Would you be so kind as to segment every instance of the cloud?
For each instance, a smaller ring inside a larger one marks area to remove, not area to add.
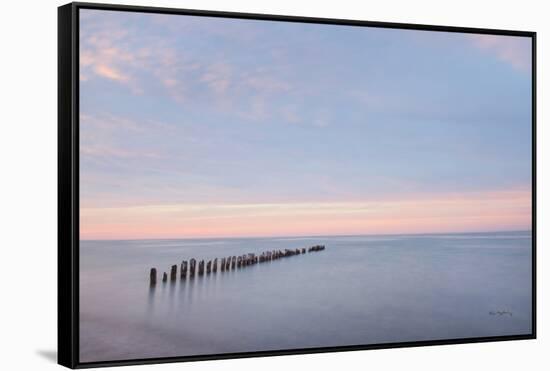
[[[473,34],[467,36],[474,46],[483,51],[493,53],[497,58],[518,70],[524,72],[530,72],[532,63],[531,56],[531,38],[521,37],[496,35],[478,34]]]
[[[280,111],[281,117],[282,115],[283,120],[291,124],[298,124],[302,122],[301,118],[298,114],[298,108],[294,105],[287,105],[282,107],[281,107]]]
[[[100,76],[120,82],[127,82],[129,79],[129,77],[123,73],[113,66],[108,66],[110,65],[99,63],[101,64],[97,64],[94,68],[94,72]]]
[[[102,79],[128,88],[133,94],[165,94],[178,104],[186,104],[192,101],[195,106],[202,104],[215,107],[236,117],[265,118],[267,103],[276,95],[289,93],[293,87],[283,76],[280,63],[275,70],[270,63],[257,63],[249,68],[236,68],[238,62],[224,56],[223,50],[206,51],[198,53],[195,49],[200,45],[218,42],[218,38],[222,37],[226,38],[226,47],[235,47],[249,41],[250,37],[243,33],[243,38],[237,37],[244,30],[239,27],[232,28],[229,21],[230,35],[225,35],[210,21],[192,19],[188,22],[177,22],[172,17],[168,23],[164,17],[138,16],[134,14],[114,17],[106,17],[90,11],[81,27],[80,80],[87,83],[96,79]],[[145,34],[140,30],[147,29],[149,24],[154,24],[153,31]],[[182,41],[186,37],[190,40],[182,45]]]
[[[156,150],[144,148],[139,150],[134,149],[130,145],[135,141],[150,136],[154,129],[157,132],[168,126],[158,123],[139,123],[130,119],[109,114],[97,115],[91,115],[83,113],[80,116],[80,154],[84,157],[90,158],[113,159],[152,159],[161,158],[164,156]]]
[[[291,84],[285,81],[263,73],[249,73],[243,75],[243,83],[249,87],[255,90],[264,92],[269,93],[284,93],[289,92],[292,88]]]
[[[100,78],[126,86],[135,94],[140,94],[143,92],[136,77],[136,69],[143,68],[145,60],[150,52],[143,48],[137,50],[132,53],[126,46],[127,32],[119,29],[111,27],[88,36],[83,30],[84,35],[81,43],[80,60],[80,81],[85,82],[91,81],[94,78]]]
[[[213,92],[218,95],[225,95],[228,91],[228,89],[232,81],[232,74],[231,67],[226,63],[221,62],[217,62],[206,67],[205,70],[199,80],[206,83]]]
[[[104,144],[99,144],[85,144],[80,146],[80,154],[86,156],[96,157],[111,158],[121,158],[125,159],[132,158],[161,158],[162,156],[157,153],[153,152],[137,151],[133,151],[117,147]]]
[[[147,129],[147,125],[139,123],[133,120],[123,117],[110,114],[93,115],[84,113],[80,113],[80,123],[83,130],[96,132],[101,131],[119,131],[126,132],[130,131],[137,132],[143,132]]]

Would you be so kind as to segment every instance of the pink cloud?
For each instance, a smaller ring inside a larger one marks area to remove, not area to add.
[[[467,35],[468,37],[476,47],[483,51],[492,53],[500,60],[509,64],[518,70],[525,72],[531,72],[531,42],[529,38],[522,37],[494,35],[478,34]]]
[[[206,68],[206,70],[201,77],[200,80],[205,83],[211,88],[214,93],[219,95],[223,95],[227,92],[232,80],[232,70],[230,66],[226,63],[215,63]]]
[[[98,64],[94,66],[94,72],[98,75],[102,77],[120,82],[127,82],[130,78],[115,67],[104,64]]]
[[[84,83],[97,78],[107,80],[126,87],[134,94],[142,94],[152,88],[159,89],[177,103],[186,103],[190,100],[204,98],[229,114],[241,117],[250,117],[254,120],[266,117],[267,104],[273,95],[289,92],[293,86],[280,75],[280,66],[275,69],[263,67],[245,71],[237,69],[229,60],[222,58],[205,59],[201,57],[191,58],[179,45],[181,38],[146,39],[138,38],[139,33],[131,24],[118,23],[89,16],[85,18],[88,25],[82,27],[80,58],[80,80]],[[186,23],[180,24],[176,35],[191,31],[196,32],[195,27],[203,27],[203,23],[198,22],[192,27]],[[246,107],[235,104],[238,97],[241,101],[250,100],[250,105]],[[205,32],[219,34],[219,30],[208,27]],[[232,30],[238,35],[242,34],[240,28]],[[152,21],[157,22],[164,17],[157,17]],[[228,30],[224,29],[221,34],[226,36]]]

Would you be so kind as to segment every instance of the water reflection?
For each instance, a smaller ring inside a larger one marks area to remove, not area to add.
[[[150,285],[148,292],[147,309],[147,315],[150,316],[154,313],[155,293],[156,289],[156,285]]]

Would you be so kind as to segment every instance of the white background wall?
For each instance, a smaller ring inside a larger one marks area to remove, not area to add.
[[[2,2],[0,29],[1,94],[0,123],[0,288],[0,368],[7,370],[43,370],[59,368],[55,363],[56,341],[56,109],[56,23],[58,0],[11,1]],[[465,370],[469,369],[500,370],[541,369],[550,349],[548,311],[547,285],[549,280],[547,245],[550,238],[550,201],[546,194],[550,181],[550,130],[547,125],[548,109],[544,105],[549,82],[550,25],[544,1],[399,0],[357,1],[349,0],[327,1],[271,0],[257,1],[236,0],[168,1],[122,1],[120,3],[217,10],[431,24],[527,30],[538,31],[538,175],[539,203],[538,226],[539,340],[307,355],[146,366],[158,370],[222,370],[347,369],[352,370],[385,369]]]

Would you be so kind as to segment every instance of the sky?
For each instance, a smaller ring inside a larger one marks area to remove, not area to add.
[[[80,18],[80,239],[122,239],[425,233],[531,230],[531,39],[521,37],[234,19],[81,9]]]

